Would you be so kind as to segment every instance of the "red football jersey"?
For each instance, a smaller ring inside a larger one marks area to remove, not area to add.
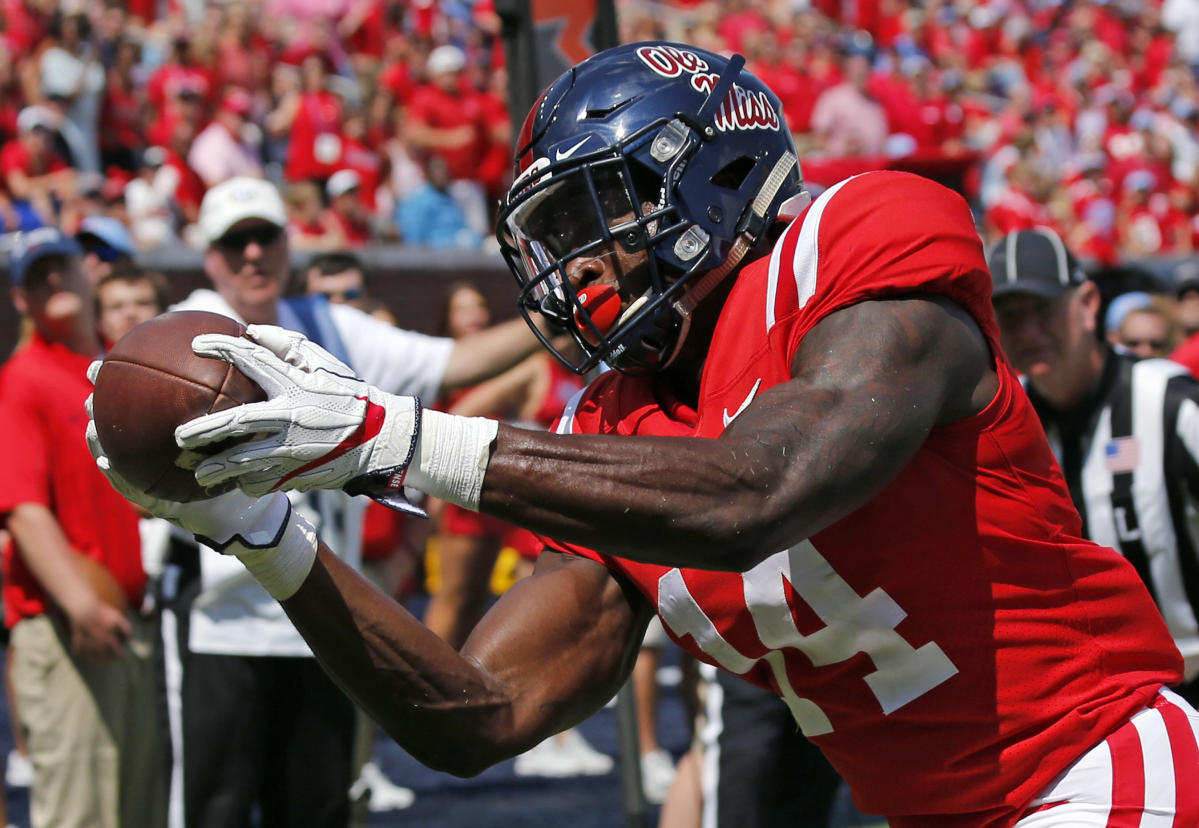
[[[697,411],[675,403],[648,379],[606,373],[564,413],[559,432],[717,437],[757,394],[790,378],[790,362],[805,334],[825,316],[850,304],[893,296],[935,294],[949,297],[973,314],[995,355],[1001,386],[992,402],[977,415],[934,430],[903,472],[871,502],[795,547],[779,551],[746,573],[712,572],[641,564],[550,541],[551,547],[591,557],[636,584],[654,605],[673,639],[691,653],[781,694],[800,725],[846,778],[862,811],[888,816],[892,826],[1009,826],[1058,773],[1148,702],[1162,684],[1179,681],[1182,661],[1140,579],[1121,555],[1082,539],[1080,522],[1038,420],[999,347],[982,247],[964,199],[929,180],[902,173],[873,171],[827,189],[784,233],[769,256],[743,269],[719,320],[705,367]]]

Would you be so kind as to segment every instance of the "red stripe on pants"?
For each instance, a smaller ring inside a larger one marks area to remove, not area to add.
[[[1173,824],[1178,828],[1188,828],[1199,825],[1199,746],[1186,713],[1174,704],[1160,696],[1154,706],[1163,717],[1172,753],[1175,785],[1176,812]]]
[[[1145,786],[1143,753],[1139,733],[1130,721],[1117,730],[1106,740],[1111,754],[1113,779],[1112,786],[1112,806],[1106,828],[1138,828],[1144,808]]]

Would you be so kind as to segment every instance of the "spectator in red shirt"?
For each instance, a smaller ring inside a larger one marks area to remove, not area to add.
[[[40,217],[43,223],[51,223],[57,218],[60,208],[67,208],[75,196],[75,172],[55,149],[53,112],[40,105],[23,109],[18,119],[18,137],[0,147],[0,171],[5,189],[14,201],[27,203]]]
[[[207,67],[199,65],[195,58],[191,37],[181,32],[173,39],[171,57],[152,74],[147,84],[147,97],[152,107],[164,119],[180,114],[175,111],[181,97],[186,94],[198,98],[201,105],[206,108],[215,102],[217,91],[214,77]]]
[[[409,100],[415,84],[415,73],[411,67],[416,55],[411,41],[404,33],[395,33],[386,42],[382,68],[377,78],[379,87],[386,90],[396,103],[405,103]]]
[[[744,38],[747,46],[747,69],[761,79],[780,98],[789,127],[793,133],[808,132],[813,99],[822,91],[817,81],[802,70],[807,58],[807,44],[798,39],[792,40],[792,47],[785,57],[780,46],[777,31],[769,31],[758,34],[748,35]]]
[[[798,93],[789,101],[792,109],[784,112],[794,133],[802,134],[811,132],[811,116],[816,100],[826,91],[841,82],[843,76],[834,45],[826,37],[820,37],[810,45],[802,38],[796,35],[784,48],[782,63],[799,67],[804,81],[803,91]]]
[[[362,206],[368,214],[373,215],[377,212],[376,194],[386,170],[385,159],[367,139],[367,119],[363,110],[353,109],[346,114],[342,129],[342,154],[339,165],[340,169],[351,170],[357,174],[359,181],[358,196]]]
[[[37,824],[165,825],[166,789],[158,747],[160,731],[147,711],[154,710],[153,625],[139,613],[144,586],[137,513],[100,475],[83,438],[83,402],[92,389],[85,372],[102,347],[95,316],[94,289],[79,265],[77,245],[55,228],[43,227],[21,236],[14,247],[10,271],[17,308],[34,323],[33,339],[5,364],[0,375],[0,512],[12,539],[3,552],[5,623],[11,630],[14,658],[10,674],[20,726],[28,733],[27,747],[35,769],[29,807]]]
[[[147,140],[150,145],[167,146],[173,144],[173,137],[180,125],[184,125],[194,136],[204,127],[207,111],[204,99],[197,88],[186,85],[179,89],[170,107],[153,119],[147,128]],[[185,148],[182,154],[187,155]]]
[[[364,110],[363,140],[374,151],[378,151],[380,155],[385,157],[386,153],[382,151],[382,146],[393,134],[393,125],[394,113],[397,103],[388,90],[377,86]]]
[[[14,60],[14,52],[7,47],[2,39],[0,39],[0,142],[7,141],[17,135],[17,118],[24,104],[24,98],[15,69]]]
[[[743,53],[745,41],[755,34],[760,34],[771,30],[770,24],[751,0],[732,0],[726,3],[717,26],[717,31],[729,51]]]
[[[448,168],[450,181],[448,193],[460,206],[472,230],[481,237],[489,232],[488,212],[482,186],[478,179],[478,167],[484,134],[478,93],[462,82],[462,72],[465,66],[465,54],[454,45],[442,45],[430,52],[426,65],[427,82],[414,91],[408,111],[408,122],[412,143],[416,148],[443,160]]]
[[[349,0],[345,12],[337,22],[337,30],[339,37],[343,40],[359,74],[374,74],[384,54],[384,45],[388,32],[388,21],[384,2],[380,0]]]
[[[349,247],[360,247],[369,242],[372,236],[370,218],[362,203],[359,193],[361,189],[361,179],[358,173],[350,168],[336,171],[329,179],[326,188],[329,204],[325,211],[325,215],[340,228]]]
[[[484,148],[481,153],[478,176],[490,204],[499,203],[511,182],[511,171],[510,154],[513,137],[508,102],[508,71],[503,68],[497,68],[488,75],[487,87],[480,95],[480,105],[481,121],[484,127]]]
[[[1087,153],[1078,159],[1079,173],[1067,178],[1063,196],[1069,202],[1074,221],[1069,232],[1066,236],[1067,246],[1084,258],[1112,265],[1117,258],[1116,251],[1116,204],[1112,196],[1113,188],[1105,173],[1107,160],[1101,152]]]
[[[139,83],[135,74],[141,59],[141,46],[134,40],[122,37],[113,46],[113,65],[108,69],[105,92],[99,124],[99,144],[102,163],[106,169],[112,165],[131,172],[136,171],[141,152],[145,149],[146,121],[144,115],[147,101],[144,87]]]
[[[328,69],[326,59],[322,54],[314,53],[303,58],[300,65],[301,83],[299,88],[289,93],[267,117],[267,129],[277,137],[287,137],[287,150],[284,174],[288,181],[310,180],[323,184],[337,169],[342,156],[341,128],[343,109],[341,98],[327,88]]]
[[[316,252],[340,250],[347,246],[347,239],[341,226],[324,209],[321,192],[315,183],[307,180],[289,184],[286,192],[287,220],[286,230],[291,248],[296,250]]]
[[[186,158],[196,134],[193,125],[185,121],[181,121],[175,125],[167,145],[163,165],[168,170],[173,170],[178,179],[174,189],[173,200],[182,224],[187,225],[194,224],[198,218],[199,207],[207,188],[199,175],[188,163]]]
[[[32,52],[45,35],[48,16],[41,8],[43,4],[36,4],[28,0],[0,0],[0,20],[4,21],[3,38],[10,50],[17,54],[28,54]]]
[[[220,27],[215,41],[216,66],[221,88],[238,87],[252,91],[264,80],[263,67],[273,59],[273,47],[269,38],[265,35],[252,15],[250,4],[244,2],[224,3]]]
[[[917,151],[952,153],[962,149],[963,116],[962,109],[945,94],[940,84],[940,74],[926,58],[918,56],[901,59],[900,63],[904,93],[898,97],[902,106],[886,106],[892,133],[905,132],[913,137]]]
[[[1161,256],[1190,251],[1190,235],[1187,217],[1173,206],[1167,193],[1163,192],[1154,173],[1147,169],[1137,169],[1125,176],[1123,192],[1118,204],[1117,221],[1118,239],[1122,254],[1133,258]]]
[[[1008,173],[1008,179],[997,201],[985,212],[986,239],[994,239],[1015,231],[1051,224],[1053,219],[1045,205],[1048,184],[1028,162],[1020,161],[1012,166]]]

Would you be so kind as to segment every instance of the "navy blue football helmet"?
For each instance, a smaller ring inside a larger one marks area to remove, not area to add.
[[[543,336],[543,342],[563,362],[581,374],[603,361],[628,374],[660,370],[672,362],[685,338],[692,310],[763,238],[782,211],[794,213],[807,197],[793,142],[776,96],[757,78],[742,70],[744,60],[685,45],[654,42],[625,45],[601,52],[564,73],[542,95],[530,111],[517,142],[515,180],[501,207],[496,238],[521,288],[520,306],[527,319],[541,313],[555,331],[570,332],[583,356],[564,354]],[[621,272],[619,306],[609,288],[589,291],[586,262],[611,255],[630,268]]]

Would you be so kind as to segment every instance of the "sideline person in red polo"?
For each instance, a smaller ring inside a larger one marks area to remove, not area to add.
[[[15,304],[34,324],[33,338],[0,368],[0,519],[13,538],[3,553],[5,624],[11,629],[13,689],[34,772],[30,809],[33,826],[80,825],[133,828],[157,827],[165,822],[165,791],[154,716],[151,626],[139,614],[145,577],[141,563],[137,513],[98,475],[85,443],[87,366],[102,350],[95,317],[94,288],[81,267],[79,243],[48,226],[21,235],[13,250],[10,270]],[[112,595],[102,595],[106,582],[115,582]]]

